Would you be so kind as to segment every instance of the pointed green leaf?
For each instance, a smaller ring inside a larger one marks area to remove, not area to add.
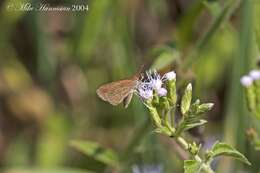
[[[184,163],[184,173],[201,173],[202,171],[200,169],[200,163],[196,162],[198,161],[192,160],[185,160]]]
[[[200,126],[206,123],[207,123],[207,121],[202,119],[198,121],[193,123],[187,124],[184,129],[187,130],[195,127]]]
[[[212,153],[211,158],[214,158],[218,156],[229,156],[241,161],[242,162],[247,163],[245,164],[251,165],[251,164],[245,156],[235,149],[229,145],[225,143],[216,142],[213,146],[211,150]]]
[[[190,107],[192,96],[192,85],[189,83],[186,88],[183,95],[181,102],[181,111],[183,115],[187,113]]]
[[[69,144],[73,147],[84,154],[85,154],[103,163],[111,166],[118,167],[119,165],[119,160],[118,156],[113,150],[104,148],[105,147],[101,147],[98,143],[86,141],[73,141]]]
[[[162,134],[167,134],[165,135],[171,136],[172,134],[172,133],[168,128],[164,127],[158,127],[160,128],[156,128],[154,131],[154,132]]]

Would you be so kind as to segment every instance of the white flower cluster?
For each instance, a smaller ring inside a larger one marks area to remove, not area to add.
[[[240,79],[241,84],[246,87],[248,87],[252,85],[254,81],[259,80],[260,80],[260,70],[251,70],[248,75],[241,76],[243,77]]]
[[[159,97],[166,96],[167,94],[167,90],[163,87],[164,83],[163,82],[168,80],[172,80],[176,79],[176,73],[173,71],[167,73],[162,77],[154,70],[155,71],[150,71],[146,72],[146,74],[145,79],[139,81],[139,83],[137,87],[137,93],[141,98],[146,100],[152,98],[154,92],[158,94]]]

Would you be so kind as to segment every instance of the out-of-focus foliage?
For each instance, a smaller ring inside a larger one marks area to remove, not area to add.
[[[104,164],[110,165],[114,167],[118,167],[119,162],[119,158],[115,152],[109,149],[102,148],[99,144],[93,142],[81,141],[72,141],[71,144],[71,146],[85,154],[96,159],[101,162],[106,163]]]

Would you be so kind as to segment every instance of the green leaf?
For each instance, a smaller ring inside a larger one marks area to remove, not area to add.
[[[192,96],[192,85],[189,83],[186,88],[184,92],[184,94],[181,101],[181,111],[184,116],[188,111],[190,107]]]
[[[240,160],[240,161],[245,163],[249,165],[251,165],[251,164],[245,156],[235,149],[229,145],[225,143],[216,142],[213,146],[211,150],[211,158],[214,158],[218,156],[229,156],[234,158],[235,159]]]
[[[196,122],[188,124],[185,126],[184,130],[187,130],[195,127],[200,126],[206,123],[207,123],[207,121],[202,119],[200,120],[199,120]]]
[[[171,136],[172,134],[171,130],[170,130],[166,127],[159,127],[160,128],[156,128],[154,131],[154,132],[167,135],[167,136]]]
[[[184,173],[201,173],[202,171],[200,169],[200,163],[196,162],[198,161],[192,160],[185,160],[184,163]]]
[[[114,167],[118,167],[119,165],[119,158],[118,156],[113,150],[104,148],[99,145],[98,143],[86,141],[71,141],[70,145],[79,151],[103,163]]]
[[[200,115],[187,114],[189,115],[185,116],[179,124],[177,128],[176,133],[177,134],[179,135],[180,134],[184,131],[188,130],[197,126],[200,126],[206,123],[207,123],[207,121],[203,119],[202,120]]]

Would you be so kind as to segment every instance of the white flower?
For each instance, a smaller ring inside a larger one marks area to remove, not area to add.
[[[167,94],[167,90],[164,88],[160,88],[158,91],[158,95],[161,97],[168,95]]]
[[[246,87],[248,87],[252,85],[253,81],[252,77],[248,76],[243,76],[240,80],[241,84]]]
[[[147,100],[153,97],[153,92],[152,88],[149,83],[143,82],[142,82],[138,85],[137,90],[137,94],[143,99]]]
[[[174,71],[170,71],[172,72],[169,72],[165,74],[164,73],[163,80],[165,78],[167,80],[172,80],[176,79],[176,73]]]
[[[250,77],[254,80],[259,80],[260,78],[260,70],[251,70],[249,74]]]
[[[155,90],[157,93],[161,88],[163,83],[161,79],[161,76],[155,71],[150,71],[146,73],[147,77],[147,83],[149,83],[153,90]]]
[[[139,93],[141,97],[147,100],[153,97],[153,91],[151,90],[140,90]]]
[[[157,72],[155,69],[154,71],[150,71],[146,72],[146,78],[144,82],[148,84],[149,84],[150,87],[158,93],[158,92],[161,88],[163,83],[161,77]]]
[[[157,92],[161,89],[162,85],[162,81],[159,79],[155,79],[151,81],[153,89]]]

